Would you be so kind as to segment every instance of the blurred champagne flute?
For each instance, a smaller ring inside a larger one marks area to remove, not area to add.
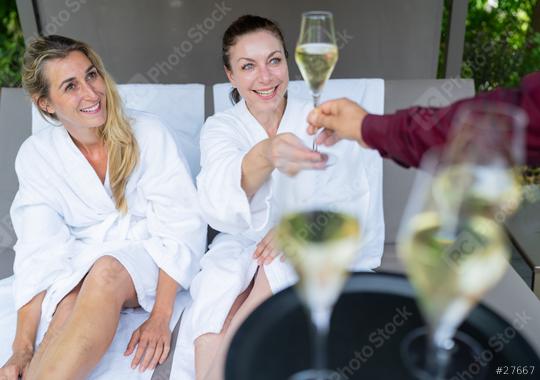
[[[506,271],[508,255],[507,239],[501,221],[516,210],[521,200],[519,181],[513,168],[522,162],[526,116],[520,109],[512,106],[480,103],[463,108],[456,117],[448,148],[438,156],[427,157],[423,162],[423,173],[419,173],[398,235],[398,252],[405,265],[409,279],[416,291],[418,304],[427,324],[427,331],[414,331],[405,340],[402,349],[406,364],[417,379],[446,379],[452,377],[462,364],[469,365],[481,351],[481,347],[474,339],[458,331],[458,327],[487,291],[495,285]],[[451,357],[460,358],[461,363]]]
[[[289,380],[341,380],[340,374],[327,369],[327,339],[332,309],[340,294],[349,273],[349,268],[356,257],[360,247],[360,227],[357,217],[350,212],[354,210],[354,200],[346,199],[344,193],[332,195],[332,200],[321,196],[317,186],[319,176],[325,175],[325,172],[305,171],[294,177],[283,176],[283,183],[280,190],[283,199],[282,214],[277,230],[277,242],[280,249],[294,267],[299,277],[296,288],[300,298],[308,309],[313,328],[314,346],[313,368],[295,374]]]

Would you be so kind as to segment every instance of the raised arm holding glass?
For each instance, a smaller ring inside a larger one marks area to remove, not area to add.
[[[308,115],[310,126],[307,132],[314,135],[318,129],[325,128],[319,137],[319,143],[330,146],[341,139],[357,141],[362,146],[376,149],[383,156],[391,159],[402,165],[417,167],[420,163],[423,154],[433,146],[442,145],[446,142],[453,118],[462,106],[470,104],[488,102],[508,103],[523,108],[529,119],[526,131],[526,164],[540,166],[540,71],[524,76],[519,87],[514,89],[497,89],[493,91],[479,94],[473,98],[462,100],[441,108],[413,107],[399,111],[390,115],[371,115],[353,101],[345,99],[327,101]]]

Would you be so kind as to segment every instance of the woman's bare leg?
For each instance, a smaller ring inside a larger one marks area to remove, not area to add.
[[[54,313],[51,321],[45,334],[30,363],[28,371],[31,372],[38,367],[44,352],[46,351],[52,339],[57,336],[65,324],[72,312],[79,292],[81,287],[82,281],[78,285],[67,294],[58,304]]]
[[[271,296],[272,292],[267,278],[263,266],[260,266],[257,273],[253,287],[249,295],[232,318],[228,327],[225,331],[209,371],[204,378],[206,380],[220,380],[224,379],[224,375],[226,356],[231,342],[234,335],[240,326],[244,321],[260,304]]]
[[[226,331],[232,319],[238,310],[247,298],[252,289],[254,281],[252,281],[246,289],[237,297],[226,318],[221,332],[219,334],[209,333],[202,335],[196,339],[194,343],[195,351],[195,376],[196,380],[204,379],[205,376],[211,367],[218,349],[222,341]]]
[[[119,320],[122,307],[133,307],[138,305],[134,285],[128,272],[117,260],[110,256],[104,256],[97,260],[84,280],[71,315],[58,335],[52,338],[41,359],[39,367],[27,375],[28,380],[43,379],[83,379],[94,368],[106,351],[113,339]]]

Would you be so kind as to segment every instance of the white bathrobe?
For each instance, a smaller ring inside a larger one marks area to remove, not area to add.
[[[221,232],[214,240],[201,262],[202,271],[195,277],[190,291],[194,302],[189,308],[181,325],[179,343],[186,349],[193,340],[205,333],[220,333],[226,317],[236,297],[249,285],[257,269],[257,263],[252,257],[256,246],[269,230],[278,223],[281,203],[278,185],[285,175],[276,170],[249,201],[241,186],[241,166],[244,156],[254,145],[269,137],[264,129],[251,114],[243,100],[231,109],[218,113],[207,120],[201,132],[201,171],[197,178],[199,200],[206,221],[215,229]],[[336,193],[340,192],[340,198],[349,198],[351,211],[356,214],[362,225],[362,244],[358,258],[352,270],[369,270],[379,266],[383,250],[384,238],[384,227],[382,203],[382,161],[377,152],[361,148],[354,142],[342,141],[331,148],[320,147],[334,154],[337,160],[335,165],[326,169],[325,181],[316,191],[331,202]],[[307,114],[313,108],[310,103],[289,97],[286,108],[278,129],[278,133],[292,132],[303,140],[310,147],[314,137],[307,135]],[[275,259],[271,264],[264,266],[273,294],[295,283],[297,277],[289,263]]]
[[[140,151],[139,162],[129,179],[125,192],[128,203],[128,213],[123,215],[118,212],[112,199],[108,173],[104,185],[63,127],[51,127],[28,138],[21,147],[16,160],[16,170],[20,186],[11,209],[11,216],[18,239],[15,248],[14,281],[13,285],[15,308],[19,309],[41,291],[46,290],[36,344],[41,341],[59,301],[78,284],[99,257],[109,255],[119,260],[128,271],[133,281],[139,302],[144,310],[151,311],[155,300],[159,269],[163,270],[186,289],[200,268],[199,263],[206,244],[206,225],[201,217],[195,188],[185,161],[180,157],[172,137],[156,116],[138,111],[127,111]]]

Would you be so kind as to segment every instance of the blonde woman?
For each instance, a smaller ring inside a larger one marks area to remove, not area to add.
[[[0,378],[10,380],[22,375],[27,379],[81,379],[86,377],[101,359],[114,337],[122,308],[142,307],[151,315],[133,334],[124,355],[134,355],[130,366],[141,371],[154,368],[168,357],[171,335],[169,324],[176,294],[180,289],[188,287],[199,266],[199,260],[204,250],[206,227],[200,216],[195,189],[185,165],[179,156],[173,139],[157,118],[143,112],[123,111],[116,87],[96,53],[87,44],[59,36],[48,36],[33,41],[26,50],[23,71],[23,85],[42,114],[57,121],[60,126],[49,128],[27,139],[21,147],[16,160],[16,170],[20,186],[11,209],[11,216],[17,236],[14,287],[15,304],[18,311],[16,336],[12,345],[13,355],[0,370]]]

